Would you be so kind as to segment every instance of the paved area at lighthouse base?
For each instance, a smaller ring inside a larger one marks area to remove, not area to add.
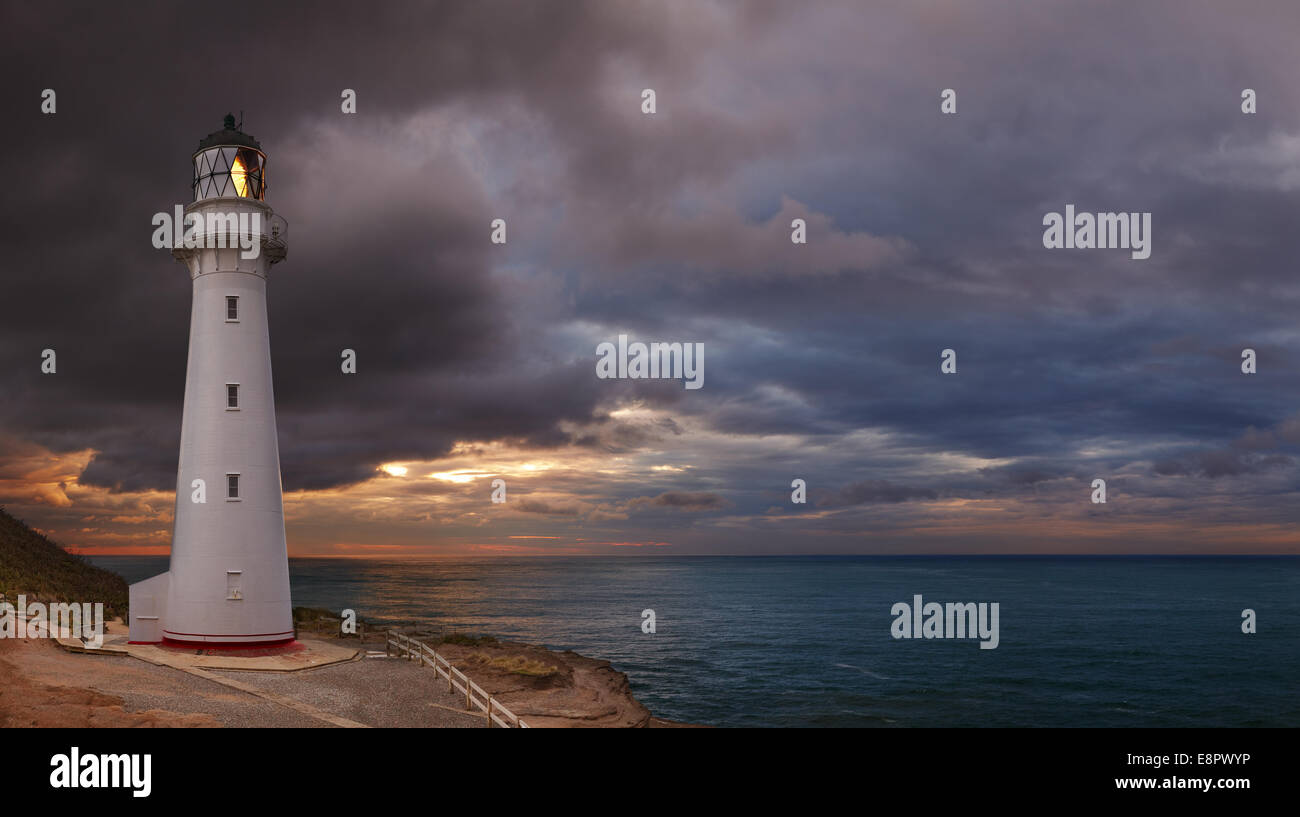
[[[219,649],[185,646],[128,643],[126,633],[105,633],[102,647],[95,649],[87,648],[78,638],[57,638],[59,645],[71,651],[92,653],[125,654],[155,664],[184,669],[230,670],[256,672],[290,672],[316,668],[354,660],[361,654],[360,648],[349,646],[344,642],[303,638],[287,645],[268,648],[234,649]]]
[[[155,645],[121,644],[126,653],[146,661],[182,669],[234,670],[253,672],[290,672],[321,667],[353,660],[358,657],[360,649],[331,642],[303,639],[281,648],[246,650],[240,649],[228,650]]]

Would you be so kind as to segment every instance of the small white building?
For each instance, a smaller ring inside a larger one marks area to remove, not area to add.
[[[186,223],[192,226],[201,218],[204,226],[182,235],[178,224],[174,257],[185,264],[194,284],[170,571],[130,586],[130,641],[143,643],[172,642],[230,646],[290,641],[294,637],[265,296],[270,266],[285,258],[287,226],[266,203],[266,158],[258,143],[226,116],[225,128],[202,139],[194,155],[193,202],[184,208]]]

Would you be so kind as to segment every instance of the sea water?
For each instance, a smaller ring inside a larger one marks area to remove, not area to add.
[[[635,695],[658,717],[719,726],[1300,726],[1300,558],[1294,557],[542,557],[459,560],[290,559],[294,605],[354,610],[363,618],[397,620],[533,643],[609,660],[629,677]],[[893,638],[891,608],[918,595],[938,600],[998,603],[1001,633],[997,649],[980,649],[976,640]],[[98,557],[91,560],[134,581],[166,570],[166,557]],[[1245,609],[1256,612],[1256,633],[1241,631]],[[643,611],[654,610],[655,633],[643,632]]]

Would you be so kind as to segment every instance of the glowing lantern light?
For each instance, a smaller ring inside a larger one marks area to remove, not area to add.
[[[249,197],[249,186],[247,176],[248,174],[241,157],[236,155],[232,165],[230,173],[238,196],[243,197]]]

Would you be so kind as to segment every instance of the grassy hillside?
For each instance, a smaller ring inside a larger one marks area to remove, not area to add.
[[[81,603],[104,602],[105,616],[126,615],[129,589],[123,578],[114,573],[92,566],[80,557],[68,553],[56,544],[0,508],[0,591],[10,603],[15,603],[19,594],[25,594],[29,601]]]

